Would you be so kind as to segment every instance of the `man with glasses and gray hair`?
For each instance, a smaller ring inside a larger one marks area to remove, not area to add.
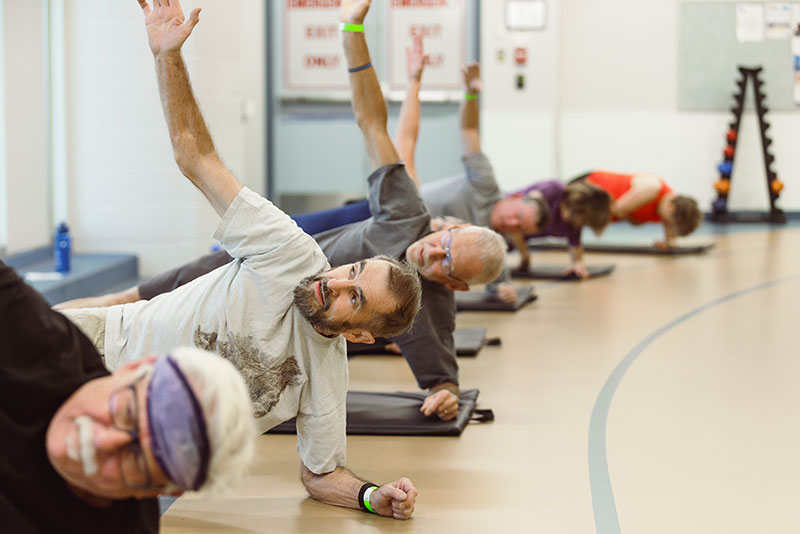
[[[422,279],[422,306],[410,331],[390,339],[399,346],[410,365],[420,386],[431,391],[421,407],[425,415],[437,414],[443,421],[456,417],[458,410],[458,372],[453,337],[455,326],[455,309],[454,290],[467,290],[470,285],[491,282],[502,269],[506,244],[498,234],[486,228],[461,224],[431,232],[431,218],[415,183],[409,176],[387,131],[387,109],[369,53],[363,31],[344,30],[342,34],[352,92],[360,98],[353,98],[352,107],[374,170],[368,178],[370,218],[316,234],[315,238],[332,264],[337,265],[378,254],[405,259],[416,267]],[[369,1],[342,2],[341,19],[346,28],[361,28],[369,7]]]
[[[158,532],[159,505],[155,497],[161,494],[176,495],[186,491],[214,494],[236,483],[249,464],[253,454],[256,431],[247,389],[239,372],[226,360],[196,348],[178,348],[161,357],[152,356],[124,365],[110,375],[92,342],[62,314],[51,310],[45,299],[0,261],[0,361],[4,370],[0,375],[0,469],[0,531],[11,533],[78,531],[126,533]]]

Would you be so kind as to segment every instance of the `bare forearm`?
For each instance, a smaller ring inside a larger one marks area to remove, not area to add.
[[[569,252],[571,260],[574,263],[582,261],[583,257],[583,248],[581,244],[576,246],[569,246]]]
[[[363,136],[368,155],[374,168],[399,161],[399,157],[389,137],[386,126],[387,122],[387,113],[386,106],[374,68],[370,67],[349,74],[353,111]],[[342,31],[345,55],[348,68],[361,67],[371,62],[365,38],[362,32],[354,32]]]
[[[410,79],[408,83],[407,94],[399,112],[398,124],[395,136],[395,142],[400,158],[406,165],[406,170],[419,187],[419,183],[415,169],[415,160],[414,156],[418,135],[421,106],[419,98],[420,85],[420,81],[415,79]]]
[[[665,240],[668,245],[672,245],[677,238],[677,233],[671,223],[665,221],[663,224]]]
[[[661,189],[661,180],[656,176],[644,173],[638,173],[633,176],[631,183],[631,188],[614,202],[612,206],[612,211],[617,218],[622,219],[626,219],[634,212],[640,208],[654,201],[657,197]]]
[[[479,109],[477,100],[465,100],[461,103],[460,112],[460,122],[463,152],[464,156],[469,156],[480,151],[479,130]]]
[[[365,483],[344,467],[338,467],[332,472],[322,475],[315,474],[303,466],[301,477],[305,487],[311,497],[321,502],[338,506],[359,509],[359,505],[357,501],[359,489]]]
[[[511,234],[511,239],[514,246],[520,253],[521,257],[525,258],[529,257],[530,254],[525,237],[521,232],[515,232]]]
[[[217,213],[222,215],[241,189],[242,186],[224,166],[218,157],[210,134],[194,96],[184,62],[179,52],[175,51],[156,56],[156,67],[161,101],[168,128],[176,162],[184,175],[205,195]]]
[[[155,57],[159,89],[162,107],[167,123],[174,151],[180,167],[191,166],[193,159],[199,156],[208,156],[217,157],[214,145],[193,93],[186,68],[180,53],[176,51]]]

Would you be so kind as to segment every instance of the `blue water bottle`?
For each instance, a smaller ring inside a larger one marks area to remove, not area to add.
[[[54,244],[54,270],[61,273],[68,273],[70,270],[71,244],[71,240],[68,226],[63,221],[56,229]]]

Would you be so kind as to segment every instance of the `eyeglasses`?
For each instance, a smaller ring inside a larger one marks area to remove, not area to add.
[[[461,283],[466,283],[461,279],[452,274],[452,259],[450,250],[452,242],[452,228],[444,232],[440,241],[446,255],[442,258],[441,263],[443,271],[446,271],[449,277]]]
[[[161,489],[165,487],[153,485],[152,479],[141,444],[139,432],[139,411],[136,390],[136,385],[149,374],[145,373],[137,378],[131,383],[112,392],[109,399],[109,409],[112,426],[117,429],[128,433],[133,440],[123,448],[117,456],[118,465],[124,484],[131,489]]]

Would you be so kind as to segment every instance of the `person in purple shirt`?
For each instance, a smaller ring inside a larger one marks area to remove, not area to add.
[[[611,206],[612,200],[609,194],[602,189],[582,181],[574,181],[567,184],[557,180],[549,180],[535,183],[509,195],[511,197],[527,197],[543,199],[548,205],[550,214],[545,227],[535,234],[524,235],[518,232],[511,236],[522,257],[520,268],[529,269],[530,255],[524,239],[531,237],[556,236],[567,238],[571,262],[566,272],[573,272],[581,278],[588,278],[588,271],[583,261],[583,249],[581,243],[581,229],[586,225],[599,235],[611,220]]]

